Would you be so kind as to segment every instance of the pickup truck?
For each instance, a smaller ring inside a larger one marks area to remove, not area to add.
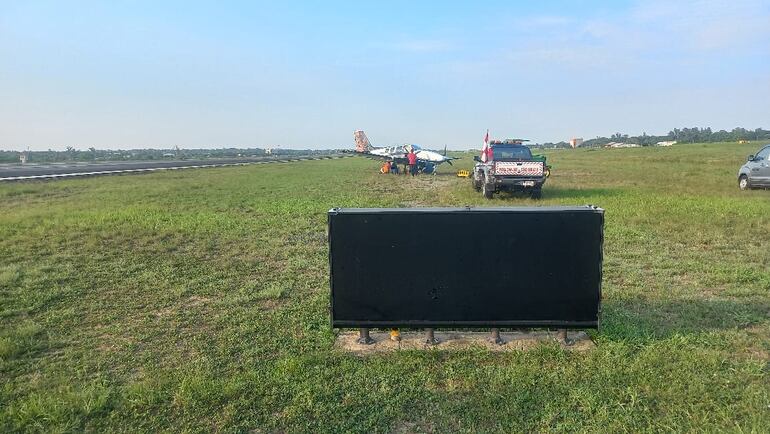
[[[475,164],[472,178],[473,186],[476,191],[482,191],[485,198],[491,199],[493,194],[501,191],[520,192],[528,193],[534,200],[542,197],[542,188],[549,174],[549,168],[546,164],[546,158],[542,156],[533,156],[530,150],[527,146],[522,145],[520,141],[496,141],[489,144],[490,150],[486,163],[478,157],[474,157]]]

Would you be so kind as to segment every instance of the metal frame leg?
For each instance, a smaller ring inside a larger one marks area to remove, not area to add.
[[[360,328],[359,331],[359,338],[357,339],[357,343],[361,345],[370,345],[376,342],[375,341],[375,340],[371,338],[369,332],[369,328]]]
[[[491,331],[491,337],[490,339],[494,344],[501,345],[505,343],[500,336],[500,333],[499,328],[492,328]]]
[[[557,340],[561,343],[565,345],[570,346],[574,344],[574,340],[567,337],[567,329],[565,328],[561,328],[563,329],[558,329],[557,334]]]
[[[432,328],[427,328],[426,331],[426,339],[425,343],[428,345],[435,345],[439,343],[440,341],[434,337],[434,329]]]

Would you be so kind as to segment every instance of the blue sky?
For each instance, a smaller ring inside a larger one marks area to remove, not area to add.
[[[659,1],[595,2],[583,1],[525,2],[318,2],[74,1],[0,1],[0,149],[61,149],[69,145],[84,148],[275,146],[298,148],[352,146],[352,131],[363,128],[376,145],[410,142],[441,148],[464,149],[479,145],[487,127],[493,137],[527,137],[539,142],[624,133],[664,134],[674,127],[707,126],[718,129],[770,127],[770,3],[763,1]]]

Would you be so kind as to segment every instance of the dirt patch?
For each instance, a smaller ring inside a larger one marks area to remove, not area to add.
[[[384,353],[402,350],[465,350],[475,348],[480,348],[498,352],[521,350],[528,350],[547,342],[558,342],[556,332],[543,331],[521,332],[504,332],[500,334],[505,344],[498,345],[490,341],[490,334],[485,332],[473,332],[437,331],[434,336],[440,341],[437,345],[427,345],[425,333],[421,332],[402,332],[400,341],[391,341],[388,332],[372,332],[370,336],[374,339],[375,343],[368,345],[357,344],[358,331],[343,331],[336,336],[334,347],[340,350],[360,355],[365,355],[375,353]],[[564,348],[577,351],[589,350],[595,348],[595,344],[584,331],[571,332],[567,335],[574,343],[570,345],[561,344]]]
[[[399,203],[398,207],[403,208],[425,207],[429,205],[427,203],[422,201],[413,200],[411,201],[404,201],[400,203]]]
[[[98,341],[97,350],[102,353],[115,353],[124,350],[136,342],[135,340],[128,336],[118,336],[110,334],[102,334],[97,337]]]
[[[431,421],[421,420],[417,422],[406,421],[400,423],[392,429],[391,434],[401,434],[424,433],[433,433],[437,431]]]
[[[328,235],[325,231],[310,231],[304,232],[290,234],[287,238],[283,240],[283,246],[306,245],[315,245],[322,246],[326,244]]]
[[[172,305],[157,309],[154,313],[155,317],[161,318],[171,316],[178,312],[187,310],[193,308],[206,305],[210,300],[210,298],[194,295],[177,302]]]
[[[192,295],[194,296],[189,297],[186,303],[185,303],[187,308],[194,307],[208,303],[210,301],[209,298],[200,296]]]

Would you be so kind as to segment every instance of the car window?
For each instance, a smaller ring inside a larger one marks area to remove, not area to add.
[[[767,148],[762,149],[755,157],[756,160],[767,160],[770,155],[770,147],[765,147]]]
[[[531,159],[532,157],[530,150],[526,147],[522,146],[493,146],[493,155],[495,160],[504,159]]]

